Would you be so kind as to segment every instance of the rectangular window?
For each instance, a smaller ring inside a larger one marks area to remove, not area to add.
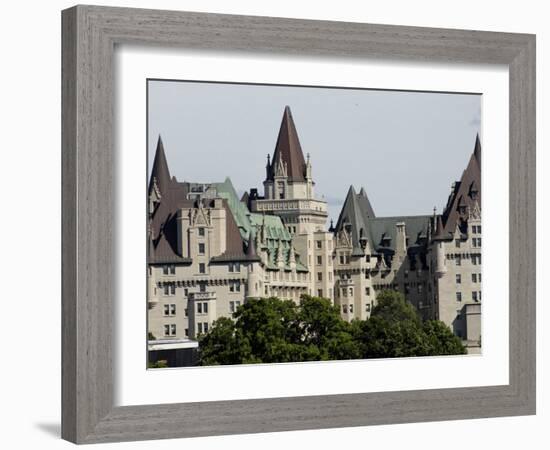
[[[461,274],[456,274],[456,284],[461,284]]]
[[[209,326],[207,322],[206,321],[203,325],[203,327],[204,333],[208,333],[208,330]]]
[[[205,253],[205,244],[203,243],[199,243],[198,246],[198,253],[202,255]]]
[[[164,295],[166,296],[175,295],[176,289],[176,288],[175,284],[171,283],[172,284],[165,284],[164,287]]]
[[[477,275],[476,273],[472,273],[472,282],[475,283],[477,282]]]
[[[462,300],[462,296],[461,292],[456,292],[456,301],[461,302]]]
[[[197,312],[198,314],[202,314],[203,310],[202,308],[202,304],[203,303],[199,302],[197,304]]]
[[[353,289],[351,286],[349,289],[349,295],[352,296],[353,296]]]
[[[481,301],[481,291],[478,291],[478,300]]]
[[[229,309],[230,313],[234,313],[235,311],[235,303],[234,301],[230,301],[229,304]]]
[[[201,283],[199,286],[200,293],[201,292],[206,292],[206,285],[205,283]]]
[[[368,304],[366,306],[366,312],[370,312],[371,310],[371,306],[372,305]]]
[[[317,265],[322,265],[322,256],[317,256]]]
[[[189,337],[189,330],[187,327],[185,330],[185,337]]]
[[[184,312],[185,317],[188,317],[188,308],[186,308],[185,307]]]
[[[170,274],[175,274],[175,265],[170,265],[169,270],[170,268]]]
[[[206,236],[205,235],[205,228],[201,227],[199,227],[198,230],[198,235],[202,237]]]
[[[237,263],[230,263],[229,266],[229,272],[240,272],[240,263],[236,262]]]
[[[200,334],[202,334],[203,330],[203,324],[201,323],[197,323],[197,327],[199,335]]]
[[[208,313],[208,303],[206,302],[204,303],[203,304],[203,311],[204,313]]]
[[[317,242],[316,240],[316,245],[317,249],[322,249],[322,241],[318,240]]]
[[[341,265],[344,265],[344,256],[342,255],[339,256],[339,261]]]
[[[456,248],[460,248],[460,243],[461,245],[460,239],[456,239],[455,242],[455,246]]]
[[[370,287],[366,287],[365,290],[366,297],[367,296],[371,295],[370,294]]]
[[[351,304],[350,303],[349,308],[350,313],[353,313],[353,304]]]
[[[366,255],[366,262],[369,263],[370,263],[370,255]]]
[[[206,273],[205,263],[200,263],[199,266],[199,273],[204,274]]]
[[[322,281],[322,272],[318,272],[317,275],[317,279],[318,281]]]
[[[348,309],[347,305],[342,305],[342,309],[344,314],[347,314],[348,310]]]
[[[230,285],[230,292],[240,292],[241,288],[240,281],[231,281],[229,287]]]
[[[320,289],[317,291],[318,297],[323,297],[323,293],[322,289]]]
[[[175,336],[176,334],[176,325],[174,324],[166,324],[168,325],[164,325],[164,335],[167,336]]]
[[[480,272],[478,275],[478,282],[481,283],[482,281],[482,276]]]
[[[166,275],[167,275],[169,271],[168,266],[169,265],[163,265],[163,274]]]
[[[462,257],[458,256],[455,258],[455,262],[456,266],[461,266],[461,258]]]
[[[472,291],[472,300],[475,302],[479,301],[478,300],[478,296],[477,291]]]

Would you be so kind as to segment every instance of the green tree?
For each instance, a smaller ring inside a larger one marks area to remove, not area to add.
[[[459,338],[453,335],[452,331],[443,323],[439,321],[428,321],[423,324],[421,319],[413,306],[407,302],[401,293],[394,291],[387,290],[381,292],[377,297],[377,304],[368,320],[360,323],[355,328],[355,338],[360,342],[362,358],[382,358],[462,354],[466,351]]]
[[[240,306],[232,318],[221,318],[215,321],[209,332],[199,338],[199,365],[295,362],[322,360],[332,360],[460,354],[466,352],[460,341],[441,321],[430,321],[423,323],[413,306],[407,302],[402,294],[394,291],[382,291],[377,298],[377,305],[368,321],[356,320],[349,323],[340,318],[339,308],[332,305],[329,299],[307,296],[302,296],[299,306],[292,301],[273,298],[251,300]]]
[[[301,339],[306,345],[316,347],[319,353],[320,360],[352,359],[360,358],[360,346],[353,338],[351,325],[342,319],[337,306],[333,306],[328,299],[303,295],[301,299],[298,317],[301,330]]]
[[[360,358],[359,346],[351,334],[351,326],[339,317],[338,308],[332,306],[329,300],[315,297],[304,296],[298,306],[293,301],[281,300],[276,298],[256,299],[247,302],[238,309],[234,316],[234,320],[226,318],[217,320],[213,325],[209,333],[201,337],[199,344],[200,365],[224,364],[293,362],[338,359]]]
[[[466,348],[462,343],[460,338],[454,335],[449,327],[443,322],[436,320],[430,320],[423,323],[423,328],[429,347],[429,355],[452,355],[465,354],[467,353]]]

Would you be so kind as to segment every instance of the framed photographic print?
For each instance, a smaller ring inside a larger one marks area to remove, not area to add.
[[[82,443],[262,432],[527,414],[535,412],[535,131],[534,36],[529,35],[84,6],[63,11],[63,438]]]

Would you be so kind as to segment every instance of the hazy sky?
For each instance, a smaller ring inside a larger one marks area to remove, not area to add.
[[[262,195],[267,153],[273,153],[285,104],[291,108],[304,154],[310,152],[317,197],[325,199],[329,205],[329,216],[336,220],[351,183],[359,190],[364,185],[377,216],[431,214],[435,205],[439,213],[445,205],[452,182],[459,179],[473,150],[476,133],[480,132],[481,112],[481,95],[476,95],[277,86],[223,84],[171,81],[149,81],[149,131],[148,154],[150,171],[159,133],[162,137],[171,174],[181,181],[214,182],[230,177],[239,193],[256,186]]]

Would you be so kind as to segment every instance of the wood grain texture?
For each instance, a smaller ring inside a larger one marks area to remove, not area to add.
[[[533,35],[380,25],[85,6],[79,6],[63,11],[62,80],[63,84],[62,191],[63,217],[62,362],[62,437],[73,442],[87,443],[247,433],[531,414],[535,413],[535,39]],[[506,64],[510,73],[510,236],[524,237],[510,240],[510,384],[502,386],[213,402],[113,407],[113,370],[112,365],[114,297],[113,210],[116,204],[112,165],[116,159],[113,135],[113,54],[115,44],[121,43],[180,47],[189,49],[271,53],[306,57],[407,59],[419,61]]]

